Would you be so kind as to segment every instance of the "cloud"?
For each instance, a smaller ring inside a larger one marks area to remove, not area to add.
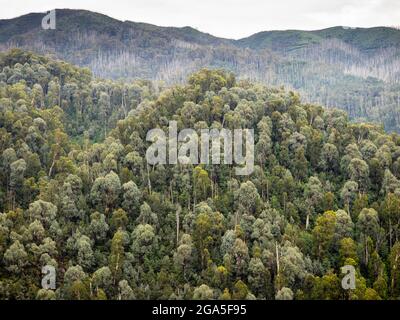
[[[359,1],[353,0],[355,1],[348,1],[341,6],[331,11],[326,10],[321,10],[308,13],[307,16],[310,20],[313,20],[316,25],[326,26],[339,25],[358,27],[366,27],[377,26],[394,25],[400,23],[400,2],[393,0],[369,0]]]

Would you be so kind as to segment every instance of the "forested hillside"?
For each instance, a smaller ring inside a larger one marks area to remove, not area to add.
[[[384,123],[386,131],[400,131],[400,30],[393,28],[355,28],[337,27],[314,31],[300,31],[294,30],[261,32],[244,39],[237,40],[221,39],[188,27],[183,28],[161,27],[148,24],[117,20],[91,11],[61,9],[57,11],[56,30],[41,30],[41,23],[44,13],[34,13],[8,20],[0,20],[0,50],[5,51],[18,47],[53,56],[90,69],[97,77],[115,79],[122,78],[156,80],[171,84],[183,84],[189,74],[203,68],[222,68],[234,72],[237,77],[274,86],[285,86],[300,93],[304,101],[347,110],[351,119]]]
[[[231,72],[204,70],[191,75],[185,84],[160,89],[145,81],[122,82],[94,79],[89,70],[19,50],[14,50],[0,57],[0,299],[400,299],[400,135],[386,134],[381,127],[366,123],[350,123],[344,111],[301,102],[297,93],[237,80]],[[232,165],[148,165],[145,158],[147,146],[146,133],[156,127],[167,129],[169,120],[177,120],[179,128],[255,128],[255,170],[251,176],[235,176]],[[340,267],[351,264],[357,269],[356,290],[342,290]],[[41,289],[41,268],[52,264],[57,270],[56,290]]]

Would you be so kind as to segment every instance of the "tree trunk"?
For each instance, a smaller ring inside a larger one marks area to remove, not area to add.
[[[181,208],[179,205],[176,210],[176,243],[178,248],[179,239],[179,235],[180,219],[180,214]]]
[[[391,218],[389,218],[389,249],[393,248],[392,247],[392,227]]]
[[[56,156],[54,156],[51,167],[50,167],[48,175],[50,179],[52,172],[52,171],[54,167],[55,163],[55,160]]]
[[[280,271],[279,256],[278,244],[276,240],[275,244],[276,254],[276,259],[277,275],[278,275]]]
[[[150,196],[152,192],[151,189],[151,183],[149,175],[149,168],[148,164],[146,164],[147,173],[148,187]]]

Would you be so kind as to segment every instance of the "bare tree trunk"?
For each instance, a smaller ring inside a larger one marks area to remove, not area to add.
[[[53,159],[52,164],[49,170],[49,171],[48,175],[50,179],[52,172],[52,171],[54,167],[55,163],[55,160],[56,156],[54,156]]]
[[[389,218],[389,249],[393,248],[392,247],[392,227],[391,218]]]
[[[147,173],[148,187],[150,196],[152,192],[151,189],[151,183],[149,173],[149,168],[148,164],[146,164]]]
[[[276,259],[277,275],[278,275],[280,271],[279,255],[279,253],[278,244],[276,240],[275,244],[276,254]]]
[[[180,220],[180,216],[181,208],[178,204],[178,206],[176,210],[176,241],[178,247],[179,239],[179,234]]]

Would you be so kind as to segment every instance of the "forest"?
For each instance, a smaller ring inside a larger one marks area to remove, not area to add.
[[[111,80],[94,77],[89,69],[19,49],[14,49],[0,54],[0,299],[80,299],[91,300],[170,299],[385,300],[400,299],[400,134],[385,132],[382,125],[365,122],[351,122],[346,111],[305,102],[297,92],[236,78],[233,73],[219,69],[202,69],[190,75],[183,84],[167,85],[146,80]],[[247,176],[234,175],[234,165],[148,165],[145,157],[147,146],[146,133],[155,127],[166,130],[171,120],[178,122],[178,129],[253,128],[255,133],[255,172]],[[341,268],[345,265],[355,266],[356,274],[356,289],[343,290]],[[55,290],[42,288],[42,267],[51,265],[56,269],[56,286]]]
[[[313,103],[345,110],[349,115],[350,120],[383,124],[386,131],[400,132],[400,30],[392,27],[350,28],[340,26],[314,31],[290,30],[260,32],[239,40],[219,38],[190,27],[164,27],[143,23],[118,20],[102,14],[85,10],[56,9],[57,28],[53,30],[41,30],[41,23],[44,13],[31,13],[12,19],[0,20],[0,53],[16,47],[55,57],[78,66],[89,68],[95,77],[106,79],[145,79],[159,82],[163,85],[184,84],[189,75],[203,68],[228,70],[236,75],[237,79],[263,83],[268,86],[282,86],[300,93],[304,102]]]

